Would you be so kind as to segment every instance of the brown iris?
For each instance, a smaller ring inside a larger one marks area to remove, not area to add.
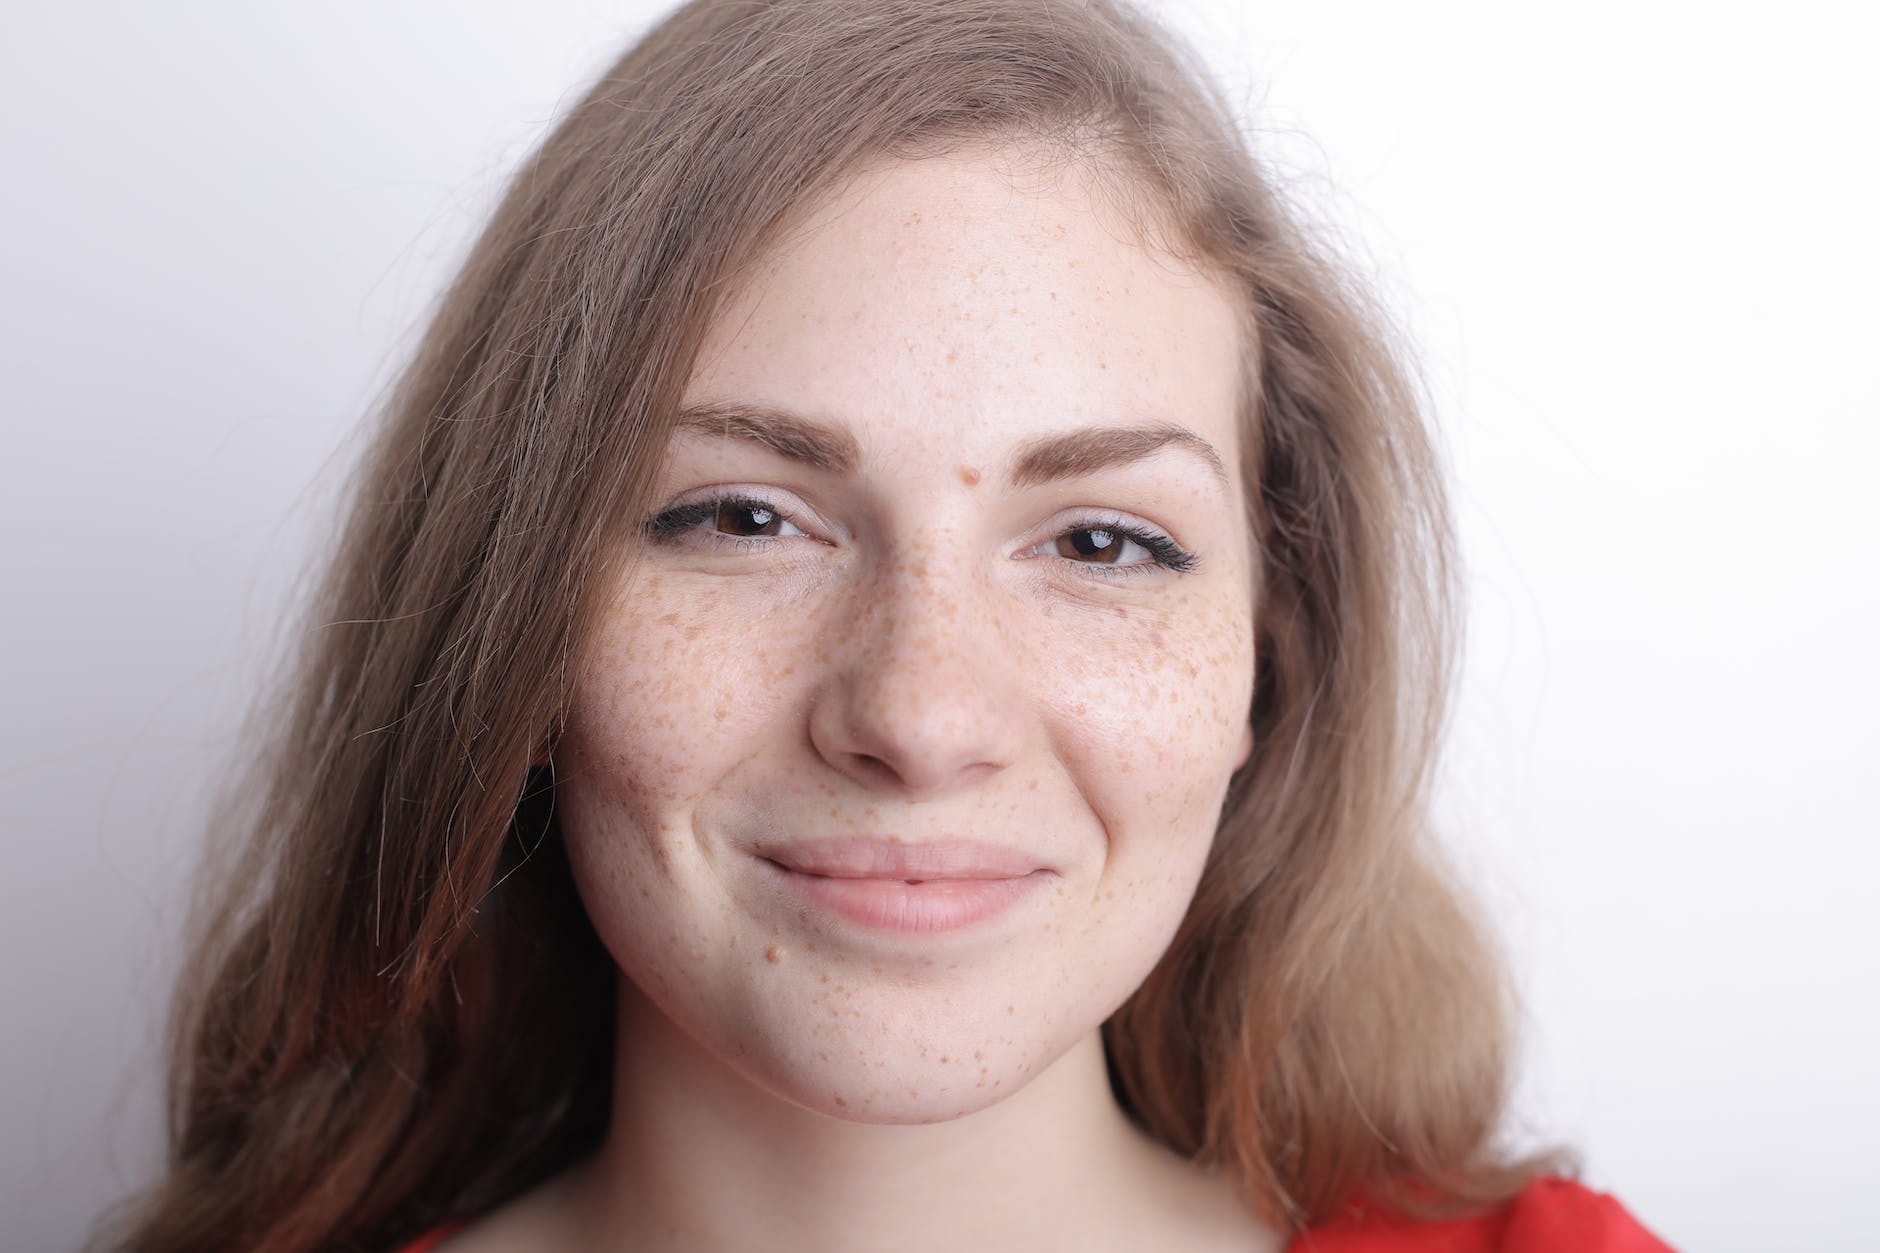
[[[720,532],[736,536],[748,537],[777,535],[783,517],[776,511],[760,505],[733,501],[723,501],[718,504],[714,514],[713,525]]]
[[[1057,550],[1060,556],[1075,559],[1095,558],[1098,563],[1116,563],[1126,539],[1122,534],[1104,528],[1079,528],[1066,533],[1057,540]]]

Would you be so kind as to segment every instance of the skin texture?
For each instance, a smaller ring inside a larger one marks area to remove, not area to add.
[[[581,898],[622,973],[615,1117],[601,1156],[454,1241],[452,1247],[812,1248],[1276,1248],[1219,1181],[1148,1141],[1123,1118],[1107,1085],[1098,1028],[1160,958],[1193,895],[1230,776],[1251,749],[1252,569],[1238,461],[1240,325],[1227,295],[1189,264],[1153,249],[1112,211],[1088,169],[1020,151],[981,149],[871,167],[806,216],[722,310],[686,392],[687,405],[783,412],[834,432],[853,462],[844,470],[802,463],[756,440],[700,429],[676,437],[657,492],[664,533],[647,537],[590,651],[557,755],[558,805]],[[1016,848],[1038,865],[1041,880],[1016,906],[979,924],[926,935],[867,928],[807,901],[757,852],[780,839],[859,835],[908,843],[971,838]],[[1040,438],[1146,426],[1193,436],[1132,460],[1045,482],[1015,483],[1014,464]],[[1186,572],[1167,568],[1118,526],[1170,537],[1194,559]],[[730,492],[769,507],[678,512]]]

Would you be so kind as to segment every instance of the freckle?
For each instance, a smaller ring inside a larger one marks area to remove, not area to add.
[[[976,467],[966,466],[960,468],[959,474],[963,483],[970,487],[975,486],[981,481],[981,473]]]
[[[819,1059],[825,1062],[829,1060],[827,1052],[823,1052],[819,1051]]]
[[[767,961],[772,964],[780,963],[782,956],[782,950],[778,947],[773,945],[767,948],[765,955]]]
[[[839,1096],[835,1098],[835,1104],[840,1107],[846,1107],[847,1103],[844,1099]]]

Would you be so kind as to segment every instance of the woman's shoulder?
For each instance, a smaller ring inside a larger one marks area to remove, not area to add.
[[[1289,1253],[1566,1253],[1673,1253],[1672,1248],[1644,1227],[1613,1197],[1568,1179],[1548,1177],[1534,1181],[1503,1206],[1484,1214],[1458,1220],[1418,1220],[1357,1207],[1331,1222],[1302,1232],[1289,1247]]]

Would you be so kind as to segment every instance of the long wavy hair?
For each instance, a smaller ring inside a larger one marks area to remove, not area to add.
[[[1242,447],[1259,588],[1253,754],[1232,782],[1198,895],[1160,965],[1103,1029],[1114,1089],[1126,1112],[1177,1152],[1230,1172],[1260,1215],[1287,1230],[1325,1219],[1356,1195],[1389,1204],[1465,1207],[1509,1195],[1539,1168],[1499,1154],[1509,1016],[1500,964],[1425,841],[1428,785],[1452,658],[1451,531],[1418,396],[1362,294],[1299,225],[1188,53],[1114,0],[692,0],[611,65],[528,159],[452,284],[388,400],[284,693],[270,697],[268,745],[224,817],[232,849],[212,875],[176,1012],[167,1172],[97,1235],[97,1247],[145,1251],[386,1249],[439,1221],[484,1211],[593,1150],[606,1128],[614,972],[572,892],[546,760],[579,660],[646,500],[705,327],[786,221],[863,162],[936,154],[978,141],[1033,141],[1074,153],[1244,301],[1247,353]]]

